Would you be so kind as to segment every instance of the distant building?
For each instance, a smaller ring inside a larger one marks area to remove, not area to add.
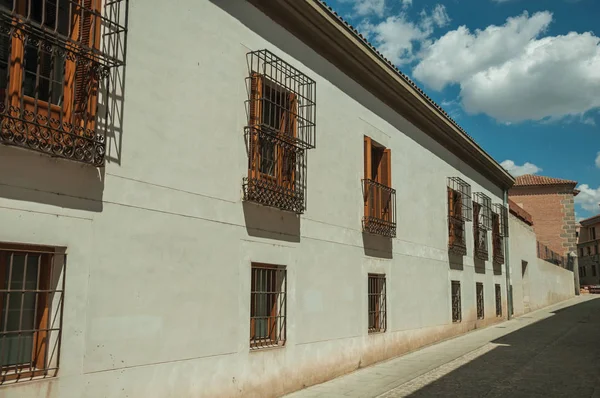
[[[600,255],[599,251],[600,231],[600,214],[594,216],[581,221],[580,232],[579,232],[577,249],[579,258],[579,274],[581,285],[589,285],[600,284]]]
[[[524,175],[516,178],[516,182],[509,192],[509,196],[511,200],[530,214],[533,219],[533,227],[538,241],[560,255],[565,256],[570,252],[576,250],[577,243],[576,230],[577,226],[574,211],[574,197],[580,192],[575,189],[577,182],[569,180],[533,175]]]

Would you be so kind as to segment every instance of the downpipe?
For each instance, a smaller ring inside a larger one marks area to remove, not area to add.
[[[512,288],[510,274],[510,246],[509,242],[510,232],[510,227],[508,236],[503,239],[504,245],[504,252],[506,281],[507,303],[507,318],[508,320],[512,319],[513,309],[513,303]],[[503,195],[503,200],[507,213],[507,223],[509,223],[510,216],[510,212],[508,202],[508,190],[504,190]]]

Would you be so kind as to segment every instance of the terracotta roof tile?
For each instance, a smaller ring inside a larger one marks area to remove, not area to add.
[[[516,181],[514,186],[523,186],[546,185],[564,185],[566,184],[577,185],[577,181],[555,178],[551,177],[527,174],[517,177],[516,176]]]
[[[598,222],[600,222],[600,214],[598,214],[591,217],[581,220],[580,223],[582,225],[587,225],[594,224]]]

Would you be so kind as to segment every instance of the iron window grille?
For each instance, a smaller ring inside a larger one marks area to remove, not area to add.
[[[504,238],[508,236],[508,211],[504,205],[497,203],[493,205],[492,222],[492,233],[493,255],[493,263],[496,265],[500,265],[504,264]]]
[[[392,238],[396,237],[396,190],[372,180],[363,179],[362,182],[366,213],[362,221],[363,231],[374,234],[381,235]]]
[[[496,314],[497,318],[502,316],[502,310],[501,291],[501,285],[499,284],[495,284],[495,298]]]
[[[384,274],[368,274],[368,333],[381,332],[385,332],[387,324],[386,309],[386,278]]]
[[[66,266],[66,256],[51,249],[25,246],[8,249],[0,249],[0,384],[30,380],[34,378],[55,376],[59,367],[59,363],[64,295],[64,272],[60,272]]]
[[[483,287],[483,283],[477,282],[476,285],[476,299],[477,319],[484,319],[484,298]]]
[[[304,212],[306,207],[306,151],[316,146],[316,108],[315,99],[316,91],[315,82],[300,71],[267,50],[261,50],[248,53],[247,58],[249,74],[247,81],[248,99],[246,103],[249,124],[245,127],[245,138],[248,155],[248,176],[243,180],[244,199],[300,214]]]
[[[126,0],[2,0],[0,4],[0,143],[16,146],[58,157],[99,166],[104,166],[106,147],[105,126],[99,126],[99,122],[108,119],[109,69],[123,65],[125,28]],[[100,114],[99,102],[103,103],[104,115]]]
[[[457,323],[461,322],[462,318],[461,290],[460,283],[459,281],[451,281],[451,294],[452,316],[452,322]]]
[[[286,309],[287,303],[286,299],[287,289],[286,268],[282,266],[277,266],[262,264],[252,264],[251,271],[251,293],[250,316],[250,349],[258,349],[262,348],[284,346],[286,341]]]
[[[474,195],[473,206],[473,220],[474,242],[474,253],[476,258],[485,261],[489,259],[488,242],[487,235],[492,226],[492,212],[491,199],[486,195],[480,192],[476,192]]]
[[[465,222],[472,220],[471,195],[471,188],[469,184],[457,177],[448,177],[447,193],[448,215],[448,247],[450,252],[459,255],[464,255],[467,253],[465,233]]]

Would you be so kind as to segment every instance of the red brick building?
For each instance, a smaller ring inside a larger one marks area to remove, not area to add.
[[[575,189],[577,182],[569,180],[533,175],[524,175],[516,178],[516,182],[509,192],[510,199],[519,206],[528,212],[533,217],[533,227],[539,242],[547,246],[552,250],[561,255],[577,250],[576,223],[574,211],[574,197],[580,192]]]

